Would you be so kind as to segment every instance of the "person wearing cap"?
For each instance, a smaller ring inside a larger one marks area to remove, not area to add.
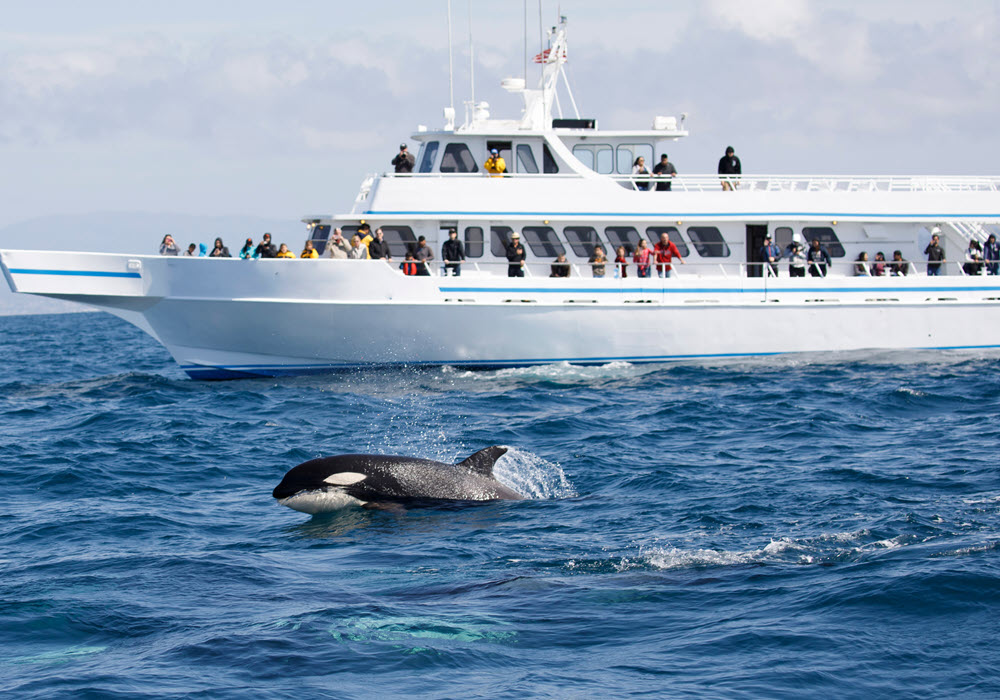
[[[770,270],[770,275],[778,277],[778,269],[777,262],[781,259],[782,255],[780,248],[772,242],[770,234],[765,234],[764,243],[760,251],[760,259],[767,264]]]
[[[277,250],[271,240],[271,233],[265,233],[260,244],[256,248],[254,256],[256,258],[277,258]]]
[[[458,238],[456,229],[453,228],[449,230],[449,239],[444,242],[442,246],[442,258],[445,262],[445,275],[450,269],[452,276],[460,276],[461,272],[461,262],[465,260],[464,246]]]
[[[422,235],[418,237],[417,247],[413,254],[418,263],[418,267],[417,276],[431,276],[426,263],[434,259],[433,252],[429,245],[427,244],[425,236]]]
[[[357,232],[361,239],[362,243],[370,255],[369,245],[374,238],[374,236],[371,231],[371,226],[367,223],[361,223]]]
[[[506,174],[506,165],[504,159],[500,157],[497,148],[490,149],[490,156],[484,164],[484,167],[491,177],[502,177],[505,172]]]
[[[516,231],[511,234],[511,239],[506,248],[506,255],[508,262],[508,277],[524,277],[524,268],[526,256],[526,252],[520,241],[520,234]]]
[[[789,276],[794,278],[799,277],[805,277],[806,265],[806,257],[801,244],[796,239],[790,243],[788,252],[789,268]]]
[[[395,169],[395,173],[400,174],[412,174],[415,163],[415,158],[407,149],[407,144],[401,143],[399,153],[395,156],[391,162]]]
[[[720,159],[718,167],[718,174],[728,176],[721,178],[722,189],[725,191],[730,191],[735,189],[739,178],[731,176],[737,175],[741,175],[742,169],[740,160],[735,154],[733,146],[728,146],[723,157]]]
[[[671,179],[677,175],[677,171],[673,164],[669,162],[668,155],[664,153],[660,158],[660,162],[655,165],[652,171],[657,183],[656,188],[657,191],[671,191]]]

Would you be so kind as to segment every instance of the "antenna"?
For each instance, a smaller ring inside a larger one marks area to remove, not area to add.
[[[474,88],[474,48],[473,39],[472,16],[472,2],[469,0],[468,6],[469,38],[470,70],[470,98],[472,113],[472,121],[475,121],[475,112],[476,106]]]
[[[453,57],[452,23],[451,0],[447,0],[448,29],[449,61],[449,79],[450,107],[454,115],[454,80]]]
[[[528,4],[527,0],[524,0],[523,5],[523,59],[524,63],[523,72],[523,76],[526,86],[527,84],[527,78],[528,56],[527,52],[528,32],[527,28],[528,8]]]
[[[546,95],[545,81],[544,79],[545,63],[544,59],[545,55],[545,48],[543,38],[542,9],[542,0],[539,0],[538,4],[539,16],[539,34],[540,48],[539,53],[543,59],[540,64],[540,67],[543,77],[541,81],[542,93],[543,117],[545,113]],[[542,128],[544,129],[548,126],[543,123]]]

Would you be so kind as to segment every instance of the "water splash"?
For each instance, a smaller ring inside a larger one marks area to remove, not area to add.
[[[567,498],[576,496],[576,492],[560,466],[519,448],[513,447],[495,464],[494,473],[498,480],[530,499],[544,499]]]

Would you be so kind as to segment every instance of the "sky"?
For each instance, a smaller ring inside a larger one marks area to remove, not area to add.
[[[440,126],[449,99],[447,0],[363,2],[234,0],[151,2],[121,0],[0,2],[0,228],[42,217],[129,211],[197,216],[252,216],[297,221],[302,215],[345,213],[364,175],[382,170],[418,125]],[[452,0],[457,104],[469,98],[469,30],[473,36],[477,100],[488,100],[496,117],[519,117],[519,99],[499,89],[501,78],[524,75],[524,15],[528,15],[528,55],[539,51],[538,12],[549,27],[561,12],[569,18],[569,75],[581,113],[607,128],[649,128],[654,115],[687,115],[690,138],[664,146],[681,174],[711,172],[727,145],[734,145],[747,173],[884,174],[1000,174],[1000,68],[994,58],[1000,27],[1000,3],[990,0],[947,3],[927,0],[635,0],[624,4],[593,0]]]

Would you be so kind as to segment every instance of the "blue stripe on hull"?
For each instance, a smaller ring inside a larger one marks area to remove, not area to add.
[[[688,360],[766,357],[790,353],[777,351],[767,352],[689,354],[654,356],[626,356],[595,358],[562,358],[524,359],[504,361],[491,360],[475,361],[438,361],[375,363],[334,363],[318,365],[243,365],[225,366],[183,365],[182,369],[193,379],[204,380],[222,380],[311,375],[374,369],[428,368],[446,366],[462,369],[488,370],[565,363],[581,366],[597,366],[613,362],[652,363]],[[891,352],[907,351],[977,350],[998,349],[1000,345],[962,345],[958,346],[938,346],[887,350]]]
[[[61,276],[88,277],[117,278],[130,278],[141,279],[141,274],[136,272],[85,271],[71,270],[57,270],[35,269],[12,268],[8,271],[12,274],[42,275]]]

